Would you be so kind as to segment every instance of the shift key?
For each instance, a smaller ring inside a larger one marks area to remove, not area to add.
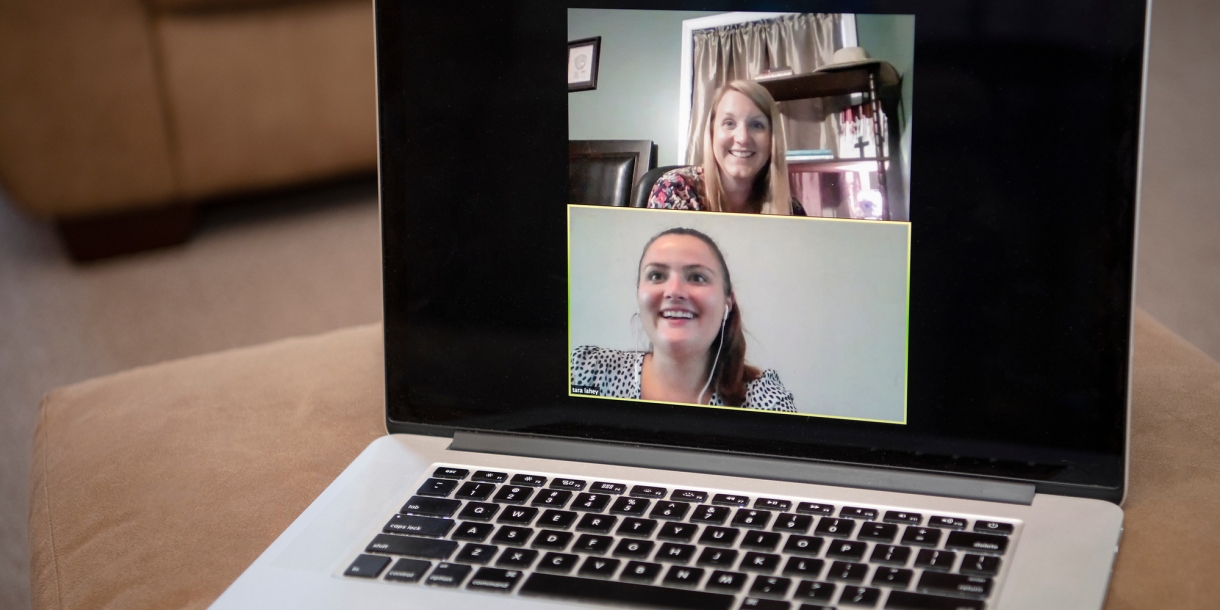
[[[446,540],[435,540],[384,534],[378,534],[366,548],[366,552],[382,553],[432,559],[447,559],[457,546],[457,542]]]
[[[382,531],[386,533],[428,537],[442,538],[453,528],[455,520],[437,518],[396,514],[386,525]]]

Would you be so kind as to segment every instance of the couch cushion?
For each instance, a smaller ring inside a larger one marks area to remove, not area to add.
[[[381,327],[368,326],[308,339],[298,339],[143,368],[53,391],[44,401],[35,440],[30,525],[34,608],[203,608],[213,601],[370,441],[384,433]],[[1126,530],[1106,606],[1110,610],[1145,608],[1213,608],[1220,591],[1214,568],[1220,564],[1220,528],[1214,513],[1220,502],[1220,365],[1142,313],[1137,320],[1131,467]]]

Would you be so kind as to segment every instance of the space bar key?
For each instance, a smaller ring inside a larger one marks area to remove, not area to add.
[[[683,610],[730,610],[735,597],[728,595],[608,581],[538,573],[534,573],[528,578],[519,591],[520,595],[547,597],[596,602],[609,602],[644,607]]]

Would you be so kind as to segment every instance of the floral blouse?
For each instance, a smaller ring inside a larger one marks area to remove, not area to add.
[[[703,211],[705,208],[701,199],[705,190],[702,166],[686,166],[665,173],[656,181],[647,202],[647,208]],[[791,200],[793,215],[806,216],[806,212],[796,199]]]

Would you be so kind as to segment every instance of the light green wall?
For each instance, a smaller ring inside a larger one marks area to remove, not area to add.
[[[569,93],[569,139],[651,139],[658,147],[658,165],[678,164],[677,131],[678,104],[681,69],[681,36],[683,20],[718,14],[714,12],[568,9],[568,40],[602,36],[597,90]]]
[[[911,15],[882,15],[856,14],[858,45],[865,48],[872,57],[884,60],[892,64],[902,76],[901,97],[902,101],[901,148],[903,160],[903,193],[909,193],[911,158],[910,154],[911,144],[912,106],[915,16]]]

